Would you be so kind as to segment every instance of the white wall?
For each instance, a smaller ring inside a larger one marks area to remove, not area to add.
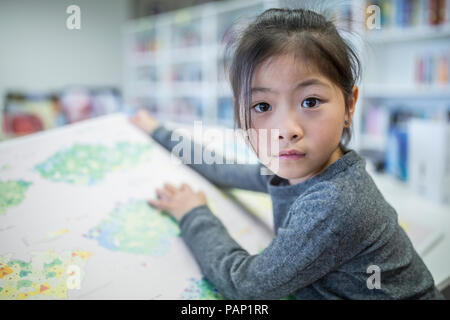
[[[37,91],[58,90],[67,85],[113,85],[121,88],[122,81],[123,49],[122,42],[121,27],[131,14],[129,0],[0,0],[0,103],[3,107],[4,95],[8,89],[17,89],[31,91]],[[72,4],[78,5],[81,10],[81,30],[67,30],[66,25],[66,20],[68,16],[65,9]]]

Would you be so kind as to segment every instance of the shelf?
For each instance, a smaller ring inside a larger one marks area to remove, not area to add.
[[[127,64],[131,67],[143,67],[147,66],[160,67],[165,66],[168,62],[168,55],[171,53],[167,50],[159,50],[161,51],[149,52],[131,52],[132,60]]]
[[[386,141],[386,137],[384,136],[370,134],[364,133],[365,134],[361,134],[361,145],[365,148],[369,148],[373,150],[385,151]]]
[[[440,98],[448,100],[450,97],[450,84],[444,85],[435,84],[433,85],[424,84],[420,85],[408,85],[404,86],[396,85],[390,85],[384,84],[382,85],[365,85],[362,91],[363,97],[368,98],[379,98],[383,99],[398,98]]]
[[[172,96],[176,97],[185,96],[200,97],[203,95],[203,91],[205,88],[205,84],[202,82],[190,82],[174,81],[169,84],[169,90]]]
[[[201,46],[196,46],[194,47],[179,48],[175,48],[170,52],[171,56],[171,59],[173,63],[181,63],[186,62],[197,61],[197,62],[202,60],[203,49],[205,49]]]
[[[365,31],[365,40],[371,43],[377,44],[392,43],[423,40],[442,39],[450,38],[450,23],[441,25],[433,26],[421,26],[413,27],[397,28],[382,30]]]
[[[217,86],[218,90],[218,96],[221,97],[232,97],[232,91],[231,86],[228,82],[222,81],[223,82],[219,82]]]
[[[163,91],[163,88],[161,88],[161,85],[154,82],[136,82],[132,87],[127,90],[137,96],[150,97],[156,97],[162,95]]]
[[[236,0],[226,2],[212,3],[165,14],[142,20],[139,24],[132,24],[125,35],[129,39],[125,43],[128,52],[125,71],[127,75],[126,95],[130,101],[135,97],[151,100],[165,112],[167,104],[172,101],[195,99],[201,106],[203,117],[207,120],[220,122],[220,116],[231,103],[233,95],[230,86],[223,76],[223,62],[225,51],[225,45],[218,36],[228,24],[240,16],[256,16],[257,12],[269,7],[269,0]],[[362,31],[364,41],[378,50],[375,56],[382,61],[393,55],[398,58],[370,69],[367,79],[374,80],[362,84],[360,90],[360,100],[354,121],[356,130],[361,127],[367,105],[405,106],[414,107],[413,103],[423,108],[423,99],[430,99],[433,111],[439,109],[434,107],[447,105],[450,100],[450,85],[414,84],[415,50],[427,51],[446,50],[446,42],[450,37],[450,23],[436,26],[423,26],[375,30],[366,32]],[[149,42],[153,33],[156,38],[156,52],[134,52],[135,43],[141,39],[145,43],[146,37],[144,29],[149,32]],[[361,132],[355,132],[355,144],[362,137],[364,144],[381,148],[384,142],[382,138],[366,136]],[[192,46],[180,47],[176,44],[182,43],[183,34],[188,36],[190,32],[195,32],[195,38],[201,42],[191,42]],[[160,80],[160,85],[155,87],[149,82],[140,81],[147,73],[149,78],[153,76],[153,67],[156,80]],[[181,26],[189,21],[197,26],[189,25],[192,31],[183,32]],[[270,3],[270,7],[280,5],[284,2],[278,0]],[[354,45],[363,50],[367,49],[357,40]],[[193,77],[196,72],[200,73],[202,77]],[[357,7],[359,0],[352,0]],[[385,80],[395,84],[388,84]]]

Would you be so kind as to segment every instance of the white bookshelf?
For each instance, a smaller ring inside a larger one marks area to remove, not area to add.
[[[450,23],[434,26],[418,26],[402,28],[395,28],[384,31],[380,31],[368,32],[366,40],[371,43],[376,44],[385,44],[403,42],[414,41],[429,40],[450,39]]]
[[[210,3],[133,21],[124,28],[123,33],[125,52],[124,72],[125,76],[123,90],[125,103],[132,108],[145,107],[163,121],[173,121],[192,124],[192,120],[202,120],[206,124],[233,127],[232,91],[223,73],[223,62],[225,51],[224,33],[233,24],[240,26],[251,20],[266,9],[274,7],[285,7],[286,0],[235,0]],[[176,43],[181,37],[182,30],[196,30],[192,45],[181,46]],[[188,71],[184,74],[201,74],[201,78],[178,79],[177,72],[183,75],[183,67]],[[142,44],[142,39],[147,39],[147,46],[151,50],[136,50],[137,45]],[[358,143],[358,134],[356,131],[351,144],[355,148]],[[355,115],[354,126],[358,127],[358,120]]]
[[[236,20],[245,23],[247,19],[252,19],[267,8],[294,4],[281,0],[274,1],[260,0],[237,0],[211,3],[140,19],[129,23],[124,30],[125,58],[124,101],[133,108],[146,107],[162,120],[192,123],[193,120],[203,120],[205,124],[232,126],[232,96],[230,87],[223,74],[224,43],[221,41],[225,30]],[[355,43],[362,58],[363,72],[363,80],[360,86],[360,93],[353,120],[353,136],[349,146],[358,150],[365,148],[381,149],[384,145],[385,137],[372,137],[364,132],[364,117],[368,107],[381,101],[433,100],[437,109],[444,108],[450,97],[450,84],[439,84],[433,83],[421,84],[415,83],[414,64],[418,54],[436,53],[448,51],[450,41],[450,23],[433,26],[429,26],[423,23],[413,27],[383,27],[379,30],[366,30],[364,22],[366,15],[365,10],[367,2],[356,0],[348,1],[351,7],[354,23],[351,28],[362,36],[362,41]],[[136,46],[142,43],[141,39],[148,39],[147,46],[153,50],[136,50]],[[425,17],[421,12],[419,21]],[[422,5],[426,0],[419,0]]]
[[[367,29],[364,22],[358,26],[358,32],[363,35],[363,52],[362,56],[363,72],[363,81],[360,87],[359,101],[357,106],[358,110],[358,149],[372,149],[385,152],[385,142],[387,138],[387,131],[380,136],[374,136],[367,132],[365,117],[372,106],[379,106],[389,113],[395,110],[422,110],[429,114],[432,119],[437,118],[441,121],[446,122],[446,113],[450,108],[450,84],[448,77],[446,82],[436,80],[438,74],[433,74],[434,80],[421,82],[417,80],[417,63],[420,58],[432,56],[435,64],[439,56],[446,55],[448,64],[450,61],[450,1],[446,1],[445,19],[434,26],[430,24],[430,2],[426,0],[410,0],[410,18],[412,23],[399,24],[397,6],[401,1],[388,0],[378,1],[354,1],[354,6],[360,13],[353,16],[359,21],[365,22],[366,6],[375,3],[381,5],[383,10],[388,7],[384,14],[385,24],[379,29]],[[389,4],[383,8],[383,3]],[[436,69],[436,64],[431,67]]]
[[[391,85],[381,84],[367,84],[365,90],[364,94],[364,98],[384,98],[399,99],[422,98],[445,99],[449,102],[450,96],[450,85],[440,84],[413,84],[403,85],[395,84]]]
[[[232,127],[232,97],[231,90],[222,73],[223,65],[224,45],[221,40],[225,30],[238,18],[243,22],[246,18],[251,19],[272,5],[274,1],[253,0],[249,1],[233,1],[209,3],[141,19],[129,23],[124,29],[125,61],[124,98],[127,105],[133,108],[145,107],[162,120],[190,123],[194,120],[202,120],[206,124],[214,124]],[[136,50],[136,46],[143,43],[142,39],[147,39],[147,45],[150,50]],[[224,114],[219,113],[222,109]]]

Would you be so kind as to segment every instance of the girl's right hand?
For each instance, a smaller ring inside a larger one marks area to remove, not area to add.
[[[159,123],[149,112],[144,109],[141,109],[137,111],[135,115],[130,118],[130,121],[139,128],[148,134],[151,135],[156,128],[158,127]]]

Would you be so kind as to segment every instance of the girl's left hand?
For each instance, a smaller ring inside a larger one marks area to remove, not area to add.
[[[155,208],[166,211],[171,215],[179,222],[187,212],[196,207],[207,203],[205,194],[202,191],[194,192],[190,186],[184,183],[178,188],[166,182],[162,188],[157,188],[156,191],[158,198],[158,200],[149,199],[148,202]]]

